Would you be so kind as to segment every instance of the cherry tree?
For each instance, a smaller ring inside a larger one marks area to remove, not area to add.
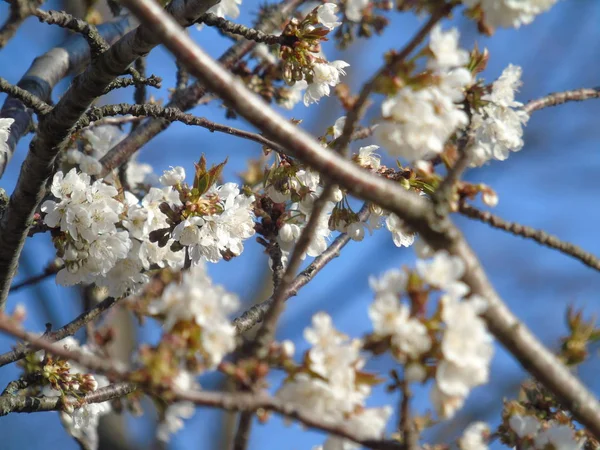
[[[553,94],[525,103],[518,100],[523,69],[510,63],[495,81],[480,77],[492,55],[486,48],[461,48],[459,31],[447,21],[460,14],[476,24],[481,35],[493,36],[497,29],[525,27],[553,7],[557,0],[470,0],[310,2],[287,0],[262,7],[252,27],[237,23],[242,0],[111,0],[106,18],[90,4],[84,18],[43,8],[43,0],[10,0],[10,13],[0,30],[0,50],[29,16],[74,32],[65,44],[36,59],[17,85],[0,78],[0,91],[7,95],[0,114],[0,175],[17,168],[11,160],[16,151],[26,153],[14,191],[2,197],[0,235],[0,330],[19,341],[0,357],[0,365],[17,364],[21,374],[0,394],[0,414],[58,412],[65,429],[83,449],[97,449],[99,419],[110,413],[148,413],[150,398],[158,415],[156,439],[167,443],[192,415],[214,408],[239,413],[231,439],[236,450],[248,448],[253,426],[268,427],[272,414],[324,433],[321,449],[486,449],[493,442],[509,448],[542,450],[595,449],[600,446],[600,402],[578,378],[575,368],[588,358],[590,345],[600,339],[600,329],[580,311],[567,310],[568,332],[557,351],[548,349],[506,305],[495,290],[472,248],[452,219],[458,213],[558,250],[598,270],[600,263],[592,254],[539,230],[506,221],[473,205],[476,200],[495,208],[499,197],[490,185],[463,180],[465,170],[502,162],[524,147],[523,132],[532,114],[545,107],[600,97],[599,89],[585,88]],[[308,350],[298,353],[292,340],[276,340],[276,330],[286,304],[352,241],[361,242],[374,233],[386,233],[391,244],[417,255],[416,264],[365,275],[372,291],[363,308],[372,325],[369,334],[355,335],[341,331],[325,305],[303,329]],[[62,286],[82,286],[89,308],[61,327],[48,326],[44,333],[23,327],[26,310],[11,301],[11,292],[40,278],[13,283],[26,240],[43,233],[57,253],[44,272]],[[223,179],[228,156],[214,162],[200,155],[191,173],[180,166],[152,167],[135,159],[146,144],[176,121],[261,144],[264,153],[235,180]],[[496,398],[503,410],[497,428],[475,419],[457,441],[432,445],[422,436],[428,429],[457,415],[474,388],[488,384],[495,345],[500,344],[531,374],[516,398]],[[381,64],[356,93],[344,81],[354,66],[328,57],[322,44],[328,40],[345,49],[385,31],[391,14],[420,14],[422,25],[407,43],[380,56]],[[250,242],[259,242],[270,259],[271,297],[244,310],[237,295],[212,280],[208,266],[241,258]],[[109,312],[124,310],[136,318],[136,327],[160,323],[161,339],[139,345],[122,364],[110,353],[115,327]],[[148,98],[148,88],[161,87],[161,77],[147,74],[145,58],[156,46],[163,46],[177,59],[177,81],[169,98]],[[285,111],[296,107],[316,109],[333,96],[346,112],[315,137]],[[236,41],[217,61],[204,51],[197,38],[209,26]],[[186,113],[201,102],[217,102],[226,109],[227,123]],[[97,100],[126,86],[135,86],[134,103],[106,104]],[[396,365],[389,374],[367,371],[367,361],[386,354]],[[428,413],[417,415],[411,405],[415,386],[428,391]],[[233,387],[219,391],[203,388],[203,379],[212,373],[225,377]],[[370,400],[374,387],[386,384],[390,401],[376,405]],[[51,96],[58,82],[73,75],[72,83],[54,105]],[[30,131],[33,135],[29,149],[17,145]],[[235,127],[235,120],[251,123],[255,132]],[[72,337],[81,329],[89,330],[83,343]],[[277,372],[281,381],[273,383],[268,375]]]

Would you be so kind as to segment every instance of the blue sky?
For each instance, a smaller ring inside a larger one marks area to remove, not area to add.
[[[525,130],[525,147],[507,160],[467,172],[467,180],[487,183],[497,191],[500,201],[494,212],[504,218],[543,229],[600,255],[598,194],[600,190],[600,100],[536,111]],[[600,60],[596,54],[600,40],[600,2],[592,0],[571,0],[562,2],[528,26],[515,30],[501,30],[491,39],[477,35],[476,27],[459,14],[450,22],[461,30],[463,46],[470,49],[475,41],[490,51],[489,66],[482,76],[492,82],[509,63],[522,66],[524,84],[517,99],[524,102],[553,92],[600,85]],[[527,325],[552,348],[565,331],[564,314],[568,304],[584,308],[590,315],[598,312],[599,274],[569,257],[460,217],[455,219],[474,248],[499,294]],[[388,232],[381,230],[360,243],[352,243],[296,297],[289,301],[277,337],[295,340],[298,350],[306,349],[301,333],[314,313],[323,309],[331,314],[338,329],[357,337],[371,329],[366,313],[371,298],[367,276],[380,274],[388,269],[414,263],[414,251],[395,247]],[[214,163],[229,158],[224,178],[235,182],[247,159],[260,156],[260,146],[228,136],[175,124],[142,149],[138,159],[152,164],[158,173],[172,165],[182,165],[189,171],[202,152]],[[519,365],[501,348],[497,347],[489,385],[474,390],[465,408],[454,421],[436,428],[427,437],[445,442],[475,418],[497,423],[503,397],[515,397],[518,381],[525,376]],[[391,24],[382,36],[358,43],[345,52],[337,52],[331,44],[324,50],[330,59],[343,59],[351,63],[346,80],[355,90],[381,63],[381,52],[402,46],[424,20],[409,14],[390,14]],[[8,311],[21,301],[29,311],[26,326],[34,330],[43,330],[46,321],[61,326],[81,311],[77,291],[58,287],[51,278],[35,287],[24,290],[9,298]],[[0,420],[0,429],[6,449],[18,448],[41,449],[50,444],[66,450],[78,448],[60,427],[56,413],[7,416]],[[62,31],[29,19],[0,55],[0,75],[15,84],[33,59],[62,40]],[[239,294],[243,302],[251,302],[265,281],[266,259],[260,246],[250,240],[242,257],[209,267],[214,279]],[[324,441],[322,434],[302,431],[296,424],[288,428],[276,417],[267,424],[254,426],[250,450],[304,450]],[[216,448],[223,415],[217,411],[199,410],[170,444],[171,449]],[[308,109],[301,104],[289,115],[303,120],[302,126],[319,135],[343,113],[334,97]],[[27,241],[17,281],[39,273],[54,254],[49,237],[40,235]],[[165,50],[157,49],[149,57],[149,71],[163,78],[163,89],[151,92],[163,99],[174,82],[174,60]],[[208,28],[200,32],[190,31],[199,44],[218,57],[230,43]],[[126,420],[140,448],[148,448],[152,426],[148,418]],[[23,140],[0,185],[9,191],[13,187],[30,138]],[[580,376],[597,394],[600,383],[594,375],[599,365],[593,361],[581,367]],[[216,103],[194,109],[193,113],[226,123],[223,109]],[[388,357],[371,360],[366,368],[385,373],[395,365]],[[244,0],[240,22],[249,24],[260,3]],[[378,389],[371,398],[372,406],[397,402]],[[413,409],[425,411],[428,389],[418,390]],[[5,367],[0,372],[0,387],[18,375],[17,369]],[[132,101],[132,90],[111,94],[106,102]],[[151,327],[138,333],[140,340],[155,339],[159,330]],[[207,390],[218,382],[214,376],[199,380]],[[0,352],[8,349],[11,341],[0,335]],[[66,81],[56,89],[54,99],[68,86]],[[1,3],[0,17],[6,17],[8,5]],[[373,105],[365,123],[374,118],[377,110]],[[237,122],[235,126],[251,129],[248,125]]]

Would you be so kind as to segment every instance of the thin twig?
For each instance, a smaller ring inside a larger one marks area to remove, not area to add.
[[[11,84],[6,80],[0,76],[0,92],[5,92],[10,96],[19,100],[26,106],[34,111],[38,115],[43,116],[52,110],[52,106],[51,106],[33,94],[17,86]]]
[[[561,240],[557,237],[547,233],[541,230],[517,223],[507,221],[487,211],[482,211],[462,201],[459,206],[459,212],[468,217],[485,223],[493,227],[524,238],[533,240],[540,244],[550,248],[555,249],[580,261],[587,266],[596,270],[600,270],[600,259],[576,245]]]
[[[281,153],[286,153],[285,149],[275,142],[259,134],[216,123],[207,119],[183,112],[176,108],[163,107],[156,104],[131,104],[124,103],[92,108],[80,119],[75,128],[80,129],[84,128],[95,122],[110,116],[125,115],[159,118],[173,122],[177,121],[187,125],[198,126],[205,128],[212,132],[219,132],[246,139],[259,143]]]
[[[107,50],[109,45],[98,31],[95,26],[83,20],[77,18],[63,11],[57,11],[53,10],[47,11],[36,9],[33,13],[40,21],[49,24],[54,24],[66,29],[73,31],[82,35],[86,40],[90,47],[92,58],[96,57]]]
[[[292,36],[270,35],[258,30],[239,24],[233,22],[218,16],[212,13],[205,13],[199,18],[198,23],[202,23],[211,26],[220,28],[224,32],[241,36],[248,40],[254,41],[258,43],[263,43],[269,45],[281,45],[292,46],[298,41],[298,37]]]
[[[573,101],[582,101],[590,99],[600,98],[600,87],[596,87],[594,88],[584,88],[575,90],[553,93],[541,98],[533,100],[524,105],[523,110],[530,114],[535,111],[545,108],[559,105]]]
[[[0,29],[0,48],[1,50],[14,35],[20,26],[25,20],[28,17],[32,14],[35,9],[43,3],[43,0],[12,0],[10,3],[10,15]]]
[[[52,262],[45,267],[43,273],[34,276],[15,284],[10,287],[10,292],[13,293],[23,288],[30,286],[46,279],[54,275],[60,271],[64,266],[60,261],[53,260]]]
[[[122,299],[116,299],[112,297],[108,297],[91,309],[83,313],[73,320],[61,328],[44,335],[44,339],[50,343],[59,341],[68,336],[74,335],[77,331],[109,309],[116,305]],[[0,355],[0,367],[19,360],[26,356],[27,353],[31,351],[31,348],[22,345],[17,348],[9,352]]]

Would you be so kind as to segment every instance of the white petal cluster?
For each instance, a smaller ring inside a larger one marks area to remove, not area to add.
[[[284,193],[271,184],[267,187],[265,192],[274,203],[286,203],[291,201],[292,192],[302,193],[302,198],[297,202],[291,203],[286,212],[286,222],[279,230],[277,241],[282,251],[284,264],[288,263],[287,258],[300,236],[312,213],[315,200],[322,194],[323,189],[320,185],[320,176],[317,172],[301,169],[292,177],[288,181]],[[313,257],[319,256],[327,247],[327,240],[331,233],[329,226],[329,219],[336,202],[341,200],[341,191],[337,188],[332,201],[328,201],[322,213],[305,255]]]
[[[97,175],[101,173],[102,167],[99,160],[110,150],[122,141],[126,136],[119,127],[112,125],[100,125],[94,126],[83,131],[82,138],[90,145],[85,148],[86,152],[83,152],[77,149],[71,149],[66,152],[66,162],[70,165],[69,168],[74,165],[81,171],[90,175]],[[125,174],[127,184],[135,188],[139,185],[154,185],[159,182],[150,165],[137,162],[133,157],[128,162]],[[112,178],[110,175],[106,177],[106,182],[112,182]]]
[[[227,17],[232,19],[236,19],[239,15],[240,11],[239,7],[242,3],[242,0],[221,0],[221,1],[209,9],[207,12],[212,13],[218,16],[223,18]]]
[[[507,159],[511,151],[519,151],[523,145],[523,125],[527,123],[529,115],[521,109],[523,104],[514,100],[515,93],[521,84],[520,78],[522,70],[519,66],[509,65],[503,72],[499,79],[493,83],[491,93],[481,98],[489,103],[478,110],[473,116],[471,122],[471,131],[474,139],[473,156],[473,165],[480,166],[492,159],[501,160]]]
[[[585,444],[585,439],[576,439],[574,432],[569,426],[551,422],[549,427],[542,428],[541,424],[537,418],[533,416],[514,414],[509,418],[509,426],[519,438],[533,439],[533,446],[526,447],[538,450],[545,450],[549,449],[560,450],[580,450]]]
[[[486,23],[493,27],[509,27],[518,28],[522,25],[530,24],[536,16],[549,10],[559,0],[463,0],[463,3],[469,8],[477,6],[481,7],[483,11]]]
[[[382,105],[382,120],[374,134],[383,147],[392,155],[402,157],[411,162],[441,153],[447,140],[459,129],[468,124],[468,117],[459,104],[464,96],[463,91],[472,81],[470,72],[462,67],[468,60],[467,52],[458,48],[458,32],[455,28],[445,32],[438,26],[432,30],[429,47],[434,57],[428,62],[428,67],[438,79],[438,83],[416,90],[408,86],[403,88],[393,97],[386,99]]]
[[[64,285],[71,285],[83,282],[92,282],[105,275],[114,267],[118,260],[126,258],[132,244],[126,231],[117,229],[117,224],[120,220],[119,216],[123,211],[124,205],[115,198],[118,194],[117,190],[100,180],[91,183],[90,177],[84,173],[77,173],[76,169],[72,169],[66,176],[60,171],[55,174],[51,187],[51,191],[58,201],[48,200],[43,203],[41,210],[45,213],[44,222],[49,228],[59,228],[64,234],[62,257],[65,267],[57,275],[57,283]]]
[[[487,450],[488,448],[487,440],[486,436],[489,435],[489,426],[483,422],[474,422],[467,427],[459,441],[459,446],[460,450]]]
[[[388,230],[392,233],[392,237],[394,244],[398,247],[407,247],[411,246],[414,242],[415,237],[415,233],[408,231],[403,221],[402,221],[396,214],[392,213],[386,217],[385,223]]]
[[[195,264],[203,260],[217,262],[223,259],[223,254],[229,252],[236,256],[240,255],[244,248],[243,241],[254,235],[253,196],[247,196],[240,192],[238,185],[234,183],[225,183],[227,184],[212,187],[204,194],[204,198],[216,200],[222,209],[221,213],[199,216],[193,216],[183,221],[176,226],[173,232],[174,239],[184,246],[189,246],[191,259]]]
[[[362,20],[363,14],[364,9],[369,5],[369,0],[347,0],[345,3],[345,14],[348,19],[355,22],[359,22]]]
[[[7,140],[8,142],[10,128],[14,122],[14,119],[10,118],[0,118],[0,153],[4,153],[4,154],[8,153],[8,149]]]
[[[335,15],[339,8],[333,3],[325,3],[317,8],[317,19],[319,23],[330,30],[332,30],[342,24],[342,22],[338,21],[338,17]]]
[[[374,332],[378,335],[383,337],[390,336],[394,350],[394,356],[401,362],[416,360],[423,354],[430,350],[432,345],[432,340],[426,327],[419,319],[411,316],[408,305],[400,301],[400,297],[405,293],[408,279],[406,272],[398,270],[392,270],[385,273],[380,279],[370,278],[370,285],[375,293],[375,299],[369,308],[369,316],[373,324]]]
[[[493,339],[484,321],[478,316],[485,310],[486,302],[473,294],[467,301],[448,295],[442,298],[442,318],[446,326],[443,335],[441,347],[443,359],[437,367],[436,376],[436,383],[432,391],[431,397],[438,414],[444,418],[450,418],[463,404],[471,389],[487,382],[489,377],[489,367],[493,352]]]
[[[336,61],[314,64],[312,68],[312,80],[307,86],[304,96],[304,103],[306,107],[313,103],[317,103],[323,96],[329,96],[331,87],[334,87],[340,83],[340,76],[346,75],[344,69],[350,65],[346,62],[341,60],[336,60]]]
[[[313,316],[312,327],[305,329],[304,338],[313,345],[306,355],[310,370],[319,376],[317,378],[304,373],[295,376],[284,384],[276,395],[281,400],[317,417],[326,424],[343,424],[350,427],[366,439],[381,439],[387,421],[392,412],[391,407],[375,408],[364,408],[365,401],[371,390],[367,385],[357,384],[356,371],[361,369],[364,363],[360,355],[361,341],[351,340],[345,335],[334,328],[330,316],[323,311]],[[359,448],[342,439],[330,438],[323,447],[328,449],[345,448]]]
[[[214,285],[207,273],[204,263],[200,262],[199,264],[191,267],[189,271],[185,272],[181,284],[169,284],[160,298],[153,301],[148,307],[151,314],[164,316],[163,326],[166,330],[170,330],[180,321],[191,321],[202,328],[201,338],[206,362],[211,367],[218,365],[225,355],[235,349],[235,329],[232,325],[228,316],[237,310],[239,303],[237,296],[227,291],[221,285]]]
[[[184,424],[183,419],[188,419],[192,417],[195,411],[195,405],[191,402],[178,402],[169,405],[157,427],[156,432],[157,439],[163,442],[169,442],[172,435],[176,433],[183,428]],[[174,386],[181,391],[187,391],[198,386],[193,377],[189,372],[181,371],[173,381]]]
[[[420,276],[429,284],[445,291],[453,298],[460,298],[466,295],[469,290],[468,286],[460,280],[464,274],[465,270],[465,265],[461,258],[457,256],[452,256],[446,251],[440,251],[435,253],[432,259],[428,260],[418,260],[416,263],[416,269]]]

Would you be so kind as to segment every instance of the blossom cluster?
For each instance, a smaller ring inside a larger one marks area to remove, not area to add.
[[[431,55],[427,67],[430,71],[429,82],[424,85],[407,79],[407,85],[398,90],[395,94],[384,101],[382,105],[382,120],[375,132],[375,136],[384,148],[392,155],[402,157],[411,162],[424,159],[443,152],[446,141],[459,129],[468,125],[468,116],[459,103],[464,99],[464,89],[474,82],[470,71],[463,67],[469,62],[469,53],[458,46],[459,33],[455,28],[444,32],[438,24],[431,32],[429,47]]]
[[[365,402],[371,391],[368,374],[360,372],[365,362],[359,353],[363,343],[359,340],[350,338],[333,327],[331,316],[321,311],[312,318],[312,326],[305,330],[304,337],[312,346],[305,355],[304,366],[295,370],[276,394],[279,399],[319,418],[325,424],[346,426],[363,439],[381,439],[386,424],[392,412],[392,407],[365,408]],[[330,437],[323,446],[323,450],[331,450],[339,448],[352,449],[360,447],[353,443],[336,437]]]
[[[368,312],[373,324],[374,340],[389,341],[390,350],[396,359],[404,365],[406,381],[423,382],[432,377],[436,380],[430,394],[433,404],[441,418],[451,418],[463,404],[471,389],[486,382],[489,376],[489,366],[493,351],[492,338],[484,322],[479,316],[485,310],[486,302],[481,298],[473,295],[465,299],[470,290],[460,279],[464,274],[465,266],[462,260],[445,252],[436,252],[431,259],[417,261],[415,272],[391,270],[378,279],[373,278],[370,282],[376,297]],[[430,319],[424,313],[426,297],[432,289],[444,292],[438,304],[438,312]],[[420,303],[411,306],[401,301],[404,295]],[[438,360],[435,366],[430,364],[434,357]]]
[[[328,61],[321,51],[320,41],[326,40],[325,36],[341,24],[336,15],[338,8],[334,3],[326,3],[317,7],[300,22],[293,19],[282,34],[295,37],[305,44],[291,47],[282,46],[281,55],[284,62],[283,72],[285,81],[292,86],[281,103],[285,107],[291,109],[300,99],[304,90],[303,101],[306,106],[316,103],[324,96],[329,96],[331,89],[340,83],[340,77],[347,74],[344,69],[350,65],[343,60]]]
[[[521,67],[509,65],[503,72],[499,79],[494,82],[490,93],[481,98],[488,103],[478,109],[471,119],[470,131],[475,139],[471,151],[473,155],[472,161],[473,165],[481,165],[492,159],[505,160],[509,155],[511,151],[519,151],[523,145],[522,135],[523,133],[522,126],[528,121],[529,117],[527,113],[521,109],[522,103],[515,101],[514,97],[516,91],[521,84]]]
[[[151,187],[141,200],[129,191],[121,193],[104,178],[92,182],[88,174],[72,169],[65,175],[62,171],[55,173],[50,191],[57,200],[47,200],[42,205],[44,223],[53,230],[53,240],[65,267],[57,274],[57,283],[65,285],[93,282],[108,289],[108,294],[117,297],[138,288],[148,280],[146,272],[158,268],[183,268],[186,255],[181,246],[188,246],[192,263],[197,264],[204,260],[214,262],[239,255],[243,250],[242,241],[255,234],[252,210],[253,197],[242,194],[236,184],[215,185],[213,178],[200,195],[189,196],[189,190],[182,184],[186,173],[180,166],[165,172],[160,178],[163,188]],[[160,239],[153,239],[153,233],[158,233]]]
[[[548,423],[543,427],[539,420],[535,416],[527,415],[513,414],[509,419],[508,423],[510,428],[515,434],[518,440],[518,447],[525,450],[529,449],[544,450],[549,448],[565,450],[579,450],[585,445],[585,439],[577,439],[574,430],[567,425],[561,424],[554,422]]]
[[[511,27],[516,28],[531,23],[538,14],[548,11],[558,0],[524,0],[520,1],[504,0],[462,0],[466,7],[471,8],[480,7],[482,12],[485,22],[492,27]]]

